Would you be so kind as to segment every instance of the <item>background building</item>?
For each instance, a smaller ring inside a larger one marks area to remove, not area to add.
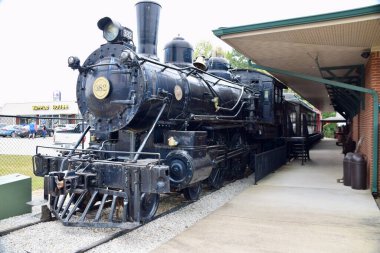
[[[55,101],[53,102],[41,102],[19,103],[8,103],[3,106],[1,113],[3,115],[16,116],[11,118],[5,117],[1,117],[1,122],[12,124],[21,124],[21,125],[29,123],[32,120],[36,121],[36,124],[44,124],[49,127],[52,127],[57,124],[62,124],[75,123],[75,118],[81,118],[77,103],[73,101]],[[55,119],[39,119],[39,117],[45,118],[57,118]]]

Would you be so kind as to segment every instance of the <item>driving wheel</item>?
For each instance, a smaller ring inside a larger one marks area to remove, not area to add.
[[[141,206],[140,211],[141,211],[140,215],[141,219],[142,222],[146,222],[151,220],[155,214],[158,208],[159,204],[159,194],[155,193],[143,193],[141,196]]]
[[[191,186],[184,189],[183,190],[183,194],[186,200],[194,201],[199,199],[200,194],[201,190],[201,184],[202,183],[198,182],[197,183]]]
[[[225,172],[224,168],[218,167],[217,168],[213,168],[211,173],[209,177],[208,178],[208,184],[211,189],[219,189],[223,186],[224,178],[224,172]]]

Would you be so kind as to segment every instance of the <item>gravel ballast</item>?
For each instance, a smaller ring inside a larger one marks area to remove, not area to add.
[[[182,232],[195,223],[223,205],[245,189],[253,184],[254,180],[252,174],[250,177],[230,183],[219,190],[205,196],[193,203],[178,211],[155,220],[127,234],[91,250],[89,252],[97,253],[104,252],[147,252],[154,249]],[[99,229],[89,228],[67,227],[63,226],[59,221],[54,221],[50,222],[42,223],[12,233],[6,236],[0,237],[0,252],[15,253],[21,253],[29,252],[33,253],[44,252],[58,252],[63,253],[70,252],[74,252],[79,249],[87,246],[120,230],[118,229]],[[5,224],[17,223],[21,219],[25,220],[25,216],[12,218],[0,222],[1,230]],[[35,220],[35,217],[30,215],[31,219]]]

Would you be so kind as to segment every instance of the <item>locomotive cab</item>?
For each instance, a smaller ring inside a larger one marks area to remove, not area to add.
[[[276,136],[282,136],[284,125],[286,121],[283,116],[284,112],[283,105],[284,102],[283,97],[283,90],[286,86],[272,76],[260,72],[256,70],[246,69],[235,69],[231,71],[234,76],[239,76],[240,82],[248,85],[259,95],[255,107],[255,113],[259,121],[267,125],[267,127],[259,130],[259,135],[263,138],[273,138]]]

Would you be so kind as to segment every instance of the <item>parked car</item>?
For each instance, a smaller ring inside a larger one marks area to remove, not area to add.
[[[38,125],[36,133],[35,137],[36,136],[37,137],[38,136],[42,136],[40,137],[44,136],[43,133],[43,125]],[[46,127],[46,132],[45,136],[50,136],[51,138],[54,134],[54,130],[50,128]]]
[[[65,130],[66,126],[66,124],[58,124],[54,126],[54,132],[58,131]]]
[[[19,137],[24,138],[29,136],[29,127],[28,125],[24,126],[21,126],[21,125],[17,127],[15,133],[17,137]]]
[[[66,149],[72,148],[79,139],[85,129],[87,128],[88,124],[81,125],[83,124],[81,123],[77,123],[79,124],[76,124],[74,129],[57,131],[55,132],[53,140],[53,144],[61,148],[68,148]],[[89,131],[84,138],[83,142],[82,140],[83,146],[84,148],[88,148],[90,139],[90,131]],[[82,149],[82,146],[78,147]]]
[[[21,128],[22,128],[21,126],[17,125],[8,125],[0,129],[0,136],[5,137],[16,137],[17,135],[16,131],[17,131]]]
[[[65,129],[66,130],[71,130],[75,129],[78,124],[78,123],[74,124],[66,124]]]
[[[59,124],[54,127],[54,132],[56,132],[70,130],[74,129],[77,125],[78,124]]]

